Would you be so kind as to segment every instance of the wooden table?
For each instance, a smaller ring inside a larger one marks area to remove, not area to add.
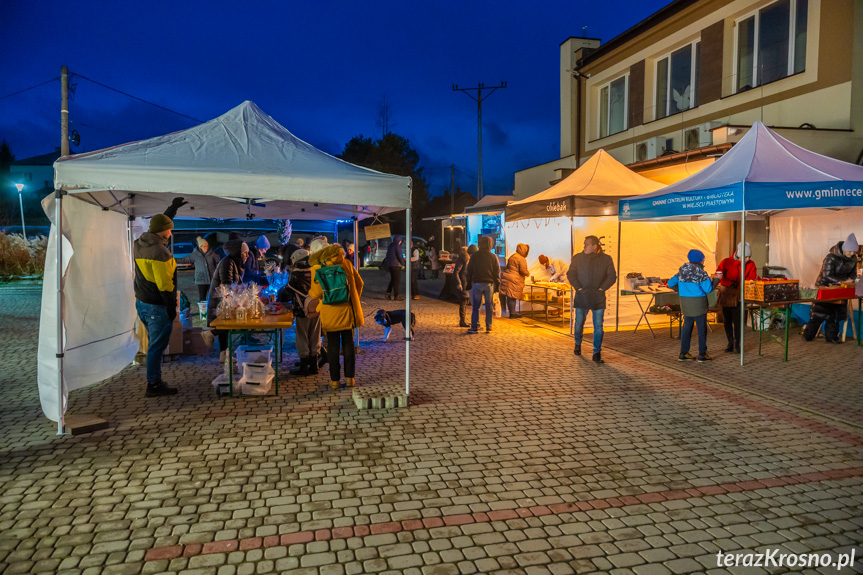
[[[861,307],[863,303],[863,297],[858,296],[851,298],[821,299],[809,298],[787,301],[774,301],[770,302],[753,300],[745,300],[746,305],[758,307],[761,327],[759,331],[759,356],[762,355],[762,345],[764,328],[765,308],[777,308],[777,312],[770,311],[767,316],[768,320],[776,316],[784,316],[784,334],[782,338],[769,334],[768,341],[774,341],[784,347],[784,362],[788,362],[788,342],[790,311],[792,304],[800,304],[804,303],[813,304],[818,302],[825,303],[836,303],[856,299],[858,300],[856,337],[858,345],[861,345],[861,331],[860,327]],[[847,320],[853,323],[853,317],[849,316]]]
[[[229,362],[233,361],[233,332],[258,333],[264,333],[273,332],[275,342],[274,373],[275,394],[278,395],[278,373],[281,345],[278,330],[293,327],[293,317],[292,312],[278,315],[266,315],[259,319],[251,319],[242,321],[217,318],[211,322],[210,327],[214,329],[228,330],[228,340]],[[229,382],[229,396],[233,398],[233,366],[231,362],[228,378]]]
[[[526,284],[524,287],[529,289],[530,294],[529,299],[520,299],[520,301],[527,303],[540,303],[544,306],[545,322],[550,324],[549,307],[560,310],[561,324],[565,318],[565,310],[571,309],[572,297],[572,288],[567,284],[558,284],[560,287],[546,285]],[[561,302],[554,302],[549,299],[550,296],[549,291],[564,292],[569,294],[568,299],[566,295],[554,296],[563,298]],[[544,290],[543,299],[534,299],[534,289],[540,290]],[[530,317],[535,320],[535,311],[532,304],[530,307]],[[502,309],[505,304],[501,302]]]

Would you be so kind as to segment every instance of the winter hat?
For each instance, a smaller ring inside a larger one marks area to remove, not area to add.
[[[255,243],[255,246],[260,250],[268,250],[270,247],[270,243],[265,235],[261,235]]]
[[[157,214],[151,218],[149,225],[149,232],[154,234],[173,229],[174,225],[172,219],[163,214]]]
[[[322,236],[317,237],[311,242],[309,252],[313,254],[324,249],[329,246],[326,238]]]
[[[547,265],[549,261],[547,257],[547,256],[541,254],[538,259],[539,263],[543,265]]]
[[[246,242],[242,242],[240,250],[240,253],[248,253],[250,250],[248,245]]]
[[[291,263],[296,264],[300,260],[304,258],[309,256],[309,251],[302,249],[297,249],[291,256]]]
[[[842,251],[852,251],[856,252],[859,248],[858,242],[854,233],[851,233],[842,244]]]
[[[687,257],[689,262],[696,263],[702,263],[705,259],[704,253],[697,249],[693,249],[688,252]]]
[[[740,242],[737,246],[737,257],[740,258],[742,252],[742,257],[751,257],[751,247],[749,242]]]
[[[205,245],[208,245],[208,241],[199,235],[196,239],[197,244],[199,248],[201,248]]]

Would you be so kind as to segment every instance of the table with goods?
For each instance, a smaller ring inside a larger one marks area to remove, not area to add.
[[[759,355],[762,355],[762,343],[772,341],[783,347],[784,352],[783,361],[788,362],[788,345],[791,307],[795,304],[811,304],[816,302],[835,303],[856,299],[858,300],[856,337],[858,345],[861,345],[860,314],[863,297],[858,284],[856,290],[853,282],[818,288],[800,288],[798,279],[778,279],[766,278],[759,280],[746,280],[744,287],[744,300],[748,307],[756,307],[758,312]],[[769,333],[768,328],[776,318],[784,324],[781,336]],[[848,324],[846,323],[842,334],[847,333]],[[849,314],[847,322],[852,322],[852,314]]]
[[[522,296],[521,301],[529,303],[531,319],[535,319],[536,311],[544,312],[546,323],[550,323],[550,316],[560,317],[561,322],[570,318],[565,314],[571,309],[572,293],[571,286],[564,282],[541,282],[526,283]],[[533,304],[538,304],[542,306],[541,310],[535,310]]]
[[[218,394],[225,392],[233,398],[235,376],[241,376],[238,382],[239,393],[243,395],[269,395],[270,389],[274,387],[274,394],[278,396],[279,370],[279,360],[281,356],[281,330],[292,327],[293,317],[290,305],[274,302],[280,278],[276,277],[268,289],[269,293],[262,293],[261,288],[255,284],[236,284],[229,286],[220,286],[219,301],[217,316],[210,325],[213,329],[228,330],[228,353],[224,366],[225,372],[217,377],[213,384]],[[235,374],[233,367],[235,335],[245,336],[246,344],[236,348],[237,364],[240,373]],[[249,345],[250,334],[264,334],[273,345]]]
[[[657,302],[657,297],[663,294],[676,294],[675,290],[667,288],[667,280],[664,281],[658,277],[643,277],[641,273],[631,271],[624,279],[623,287],[619,295],[627,297],[634,297],[640,309],[640,316],[634,329],[636,333],[643,319],[654,338],[656,337],[649,322],[648,314],[659,315],[667,315],[669,319],[670,336],[673,338],[673,323],[676,319],[679,324],[681,315],[679,303],[665,302],[661,304]],[[646,305],[642,302],[643,298],[647,301]]]

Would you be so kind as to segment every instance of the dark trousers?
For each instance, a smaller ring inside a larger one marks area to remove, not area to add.
[[[148,340],[147,362],[146,367],[148,385],[157,384],[161,379],[162,356],[169,343],[173,328],[173,322],[169,317],[165,306],[146,303],[136,300],[136,309],[139,319],[147,330]]]
[[[390,281],[387,288],[387,293],[390,293],[393,297],[397,297],[399,294],[399,290],[402,270],[400,266],[389,266],[390,277]]]
[[[229,330],[220,330],[214,329],[213,333],[218,339],[220,352],[228,349]]]
[[[346,379],[355,377],[356,352],[354,347],[353,330],[349,329],[335,332],[327,332],[327,351],[330,374],[330,381],[340,381],[340,373],[339,350],[342,349],[344,357],[344,371]]]
[[[197,286],[199,297],[199,301],[205,302],[207,300],[209,288],[209,284],[197,284]]]
[[[411,282],[411,296],[413,297],[419,295],[418,283],[417,281],[420,276],[421,272],[419,268],[415,268],[411,270],[411,274],[410,278]]]
[[[839,304],[814,302],[811,308],[810,316],[803,333],[804,338],[808,341],[813,340],[817,335],[823,322],[825,338],[827,342],[839,341],[839,322],[845,320],[847,316],[847,303],[843,301]]]
[[[503,296],[505,299],[505,304],[508,311],[510,315],[517,314],[518,298],[507,296]]]
[[[467,297],[459,296],[459,315],[460,325],[463,326],[467,323],[466,319],[467,309],[470,304],[470,296]]]
[[[738,305],[734,307],[722,307],[723,317],[723,323],[728,343],[729,346],[740,347],[740,341],[741,332],[740,325],[740,306]]]
[[[681,332],[681,346],[680,353],[685,354],[689,352],[691,344],[691,338],[694,325],[697,326],[698,344],[698,355],[705,355],[707,352],[707,316],[706,314],[698,316],[684,316]]]

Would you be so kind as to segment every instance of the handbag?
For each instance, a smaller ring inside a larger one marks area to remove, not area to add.
[[[285,284],[300,297],[302,302],[301,306],[306,317],[311,318],[317,317],[320,314],[317,310],[319,300],[312,298],[306,294],[304,294],[289,284]]]
[[[718,293],[717,302],[718,307],[736,307],[740,302],[740,293],[739,289],[726,286],[721,284],[717,286]]]

